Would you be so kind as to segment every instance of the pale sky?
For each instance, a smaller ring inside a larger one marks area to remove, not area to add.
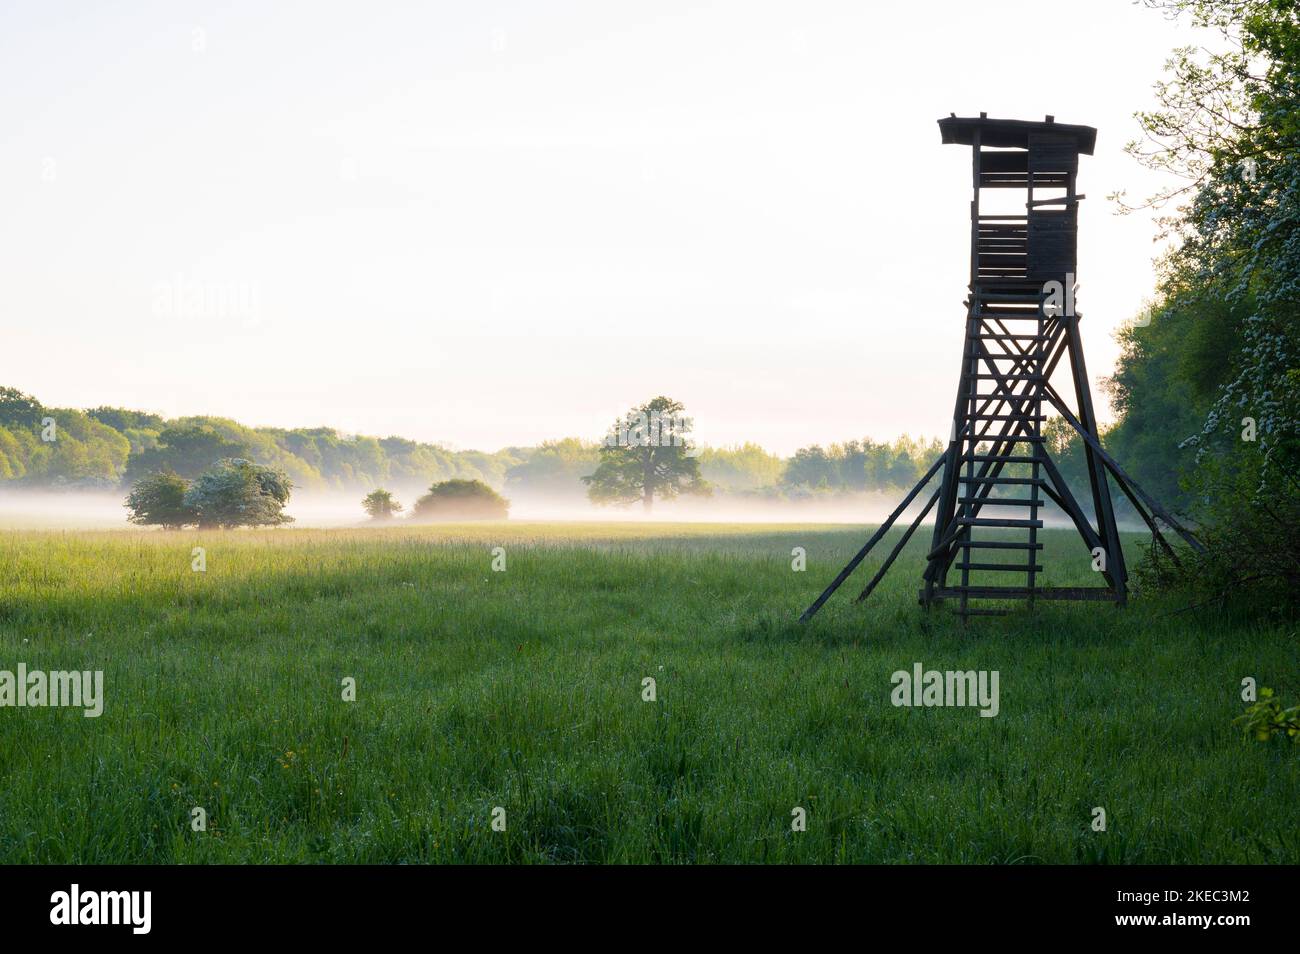
[[[860,436],[946,435],[960,366],[968,260],[969,148],[941,145],[936,120],[951,113],[1096,125],[1097,155],[1081,159],[1080,310],[1093,393],[1118,353],[1112,334],[1152,292],[1153,227],[1147,215],[1117,217],[1105,195],[1121,187],[1143,197],[1159,184],[1121,151],[1171,49],[1203,38],[1127,0],[996,2],[625,2],[80,3],[8,1],[0,12],[0,298],[5,327],[0,379],[57,406],[121,405],[173,415],[218,414],[256,425],[321,426],[487,449],[570,435],[598,438],[615,413],[663,392],[686,403],[703,444],[757,442],[777,452]]]

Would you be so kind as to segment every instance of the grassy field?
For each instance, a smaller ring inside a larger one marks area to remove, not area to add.
[[[808,626],[793,621],[867,535],[861,527],[513,524],[393,530],[230,532],[9,532],[0,537],[0,669],[103,669],[106,704],[97,720],[72,709],[0,709],[0,862],[1116,862],[1300,862],[1297,748],[1246,742],[1234,725],[1242,677],[1293,691],[1300,647],[1293,627],[1248,624],[1137,598],[1126,611],[1103,604],[1053,604],[960,628],[949,614],[915,605],[924,544],[911,546],[867,605],[851,605],[875,559]],[[1000,714],[982,719],[974,708],[894,708],[889,676],[920,661],[928,669],[999,670]],[[1071,532],[1047,533],[1048,584],[1096,584],[1087,553]],[[807,549],[807,572],[792,572],[791,549]],[[193,546],[206,548],[207,572],[191,571]],[[806,809],[807,831],[790,830],[794,807]],[[1107,831],[1091,830],[1093,807],[1106,809]],[[191,830],[192,808],[206,810],[207,831]],[[656,680],[657,701],[642,701],[643,678]],[[495,546],[505,547],[506,571],[491,570]],[[344,678],[356,679],[356,701],[342,701]],[[505,809],[505,832],[490,827],[495,807]]]

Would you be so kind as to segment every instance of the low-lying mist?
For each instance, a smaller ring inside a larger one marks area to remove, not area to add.
[[[885,520],[905,494],[901,490],[814,498],[796,502],[759,499],[719,494],[713,497],[657,501],[648,515],[639,504],[632,507],[598,507],[575,495],[515,495],[511,501],[510,519],[522,521],[708,522],[739,523],[823,523],[874,524]],[[131,529],[123,502],[126,493],[71,491],[13,490],[0,490],[0,529]],[[359,494],[302,491],[294,495],[285,511],[296,519],[290,526],[320,528],[416,525],[405,517],[383,523],[372,522],[361,509]],[[1069,526],[1067,518],[1051,507],[1044,512],[1047,525]],[[922,506],[921,500],[915,501],[899,521],[904,527]]]

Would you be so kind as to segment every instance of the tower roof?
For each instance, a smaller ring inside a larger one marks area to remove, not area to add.
[[[1027,148],[1030,134],[1048,134],[1073,137],[1079,153],[1089,155],[1093,153],[1097,131],[1094,127],[1057,123],[1050,115],[1043,121],[992,119],[983,114],[978,117],[958,117],[954,114],[938,120],[943,144],[973,145],[975,131],[979,130],[981,146],[990,147],[1010,147]]]

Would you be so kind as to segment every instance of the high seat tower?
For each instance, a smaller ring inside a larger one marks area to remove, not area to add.
[[[951,600],[962,617],[1006,612],[1008,600],[1064,599],[1126,602],[1128,578],[1107,477],[1109,471],[1167,553],[1174,555],[1155,521],[1161,520],[1199,550],[1200,544],[1122,471],[1100,444],[1075,307],[1078,205],[1085,198],[1075,189],[1080,155],[1091,155],[1097,138],[1093,127],[1042,122],[952,116],[938,120],[943,143],[970,146],[973,196],[970,206],[970,272],[964,343],[954,409],[946,452],[802,618],[810,619],[938,473],[940,483],[858,599],[870,594],[925,517],[934,511],[934,527],[919,596],[925,607]],[[1040,584],[1043,509],[1050,500],[1074,523],[1098,570],[1102,586],[1052,587]],[[1077,499],[1048,451],[1042,429],[1052,410],[1082,435],[1088,485],[1087,510]]]

